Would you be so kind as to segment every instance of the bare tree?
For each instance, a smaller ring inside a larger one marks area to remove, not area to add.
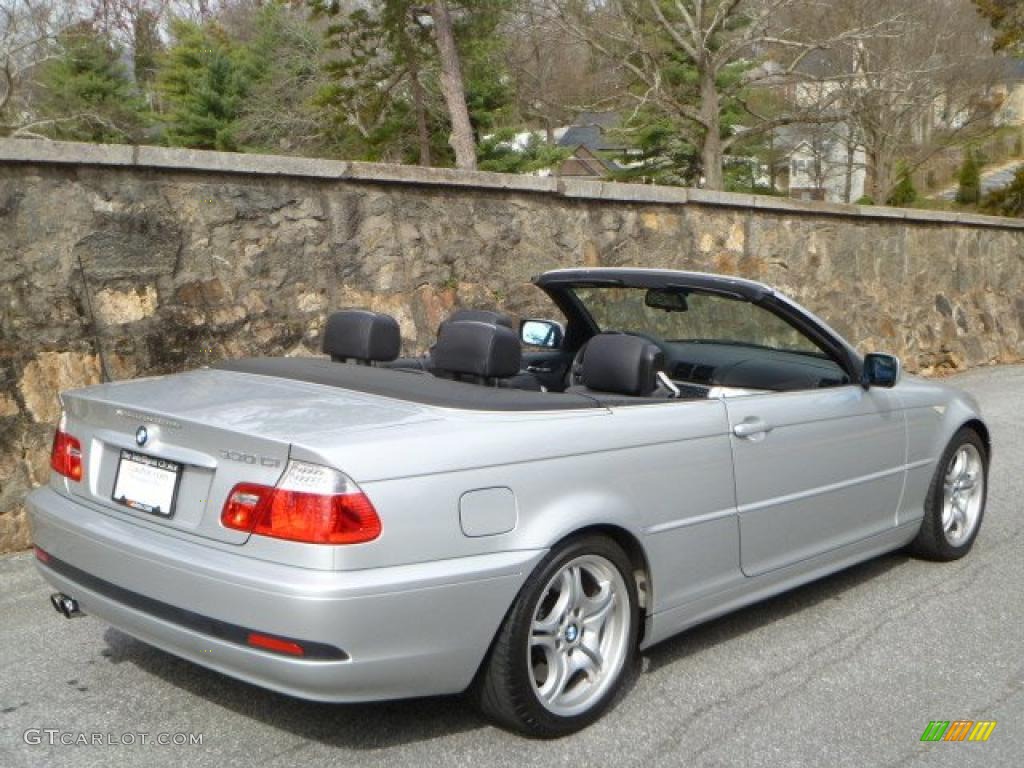
[[[11,132],[17,128],[19,123],[31,118],[30,89],[26,87],[30,82],[32,73],[40,64],[60,54],[57,42],[59,31],[74,21],[75,9],[68,4],[51,0],[0,0],[0,133]],[[5,118],[13,110],[19,114]]]
[[[865,149],[870,197],[884,204],[902,173],[912,172],[939,151],[988,129],[994,105],[984,95],[996,76],[998,61],[990,52],[991,31],[966,0],[899,0],[900,16],[888,17],[890,4],[872,0],[832,0],[827,14],[804,17],[804,23],[831,30],[833,34],[850,27],[869,28],[884,24],[889,34],[842,40],[815,56],[857,142]]]
[[[778,85],[789,79],[808,80],[808,75],[800,73],[800,64],[809,53],[845,42],[885,33],[884,22],[867,28],[851,28],[823,35],[787,22],[818,2],[801,0],[541,0],[564,27],[608,59],[617,61],[622,71],[632,80],[633,87],[624,95],[637,104],[652,105],[676,119],[685,138],[699,148],[706,188],[723,189],[723,155],[735,144],[779,126],[795,123],[818,123],[838,120],[831,94],[812,108],[794,108],[770,115],[761,114],[747,98],[757,83]],[[739,109],[746,115],[729,133],[725,113]],[[754,66],[755,60],[769,58],[771,67]]]
[[[126,52],[131,58],[131,71],[137,83],[142,85],[155,79],[157,52],[162,48],[161,31],[172,14],[173,0],[79,0],[84,14],[110,42]]]
[[[245,100],[244,109],[238,123],[237,137],[244,145],[278,151],[314,154],[326,150],[326,121],[314,105],[315,96],[329,80],[330,75],[322,65],[324,29],[329,22],[323,18],[310,19],[306,8],[281,7],[275,12],[269,46],[262,52],[268,58],[263,75],[252,84]],[[256,34],[259,9],[240,7],[219,19],[229,35],[242,39]]]
[[[238,4],[236,0],[233,4],[232,0],[170,0],[170,9],[174,16],[187,19],[197,23],[204,23],[212,18],[227,5]],[[258,0],[251,0],[257,3]]]
[[[507,18],[501,32],[505,40],[504,59],[513,80],[519,114],[530,124],[544,129],[547,143],[554,144],[556,126],[569,122],[579,111],[607,108],[609,94],[616,92],[620,85],[614,70],[616,65],[594,55],[593,50],[576,36],[566,33],[565,29],[531,3],[526,3]]]

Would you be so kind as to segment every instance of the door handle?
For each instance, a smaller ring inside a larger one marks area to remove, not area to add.
[[[771,432],[773,427],[762,419],[756,418],[745,420],[737,424],[733,428],[733,434],[740,438],[748,439]]]
[[[531,364],[526,367],[526,372],[537,373],[550,373],[553,369],[549,367],[541,365]]]

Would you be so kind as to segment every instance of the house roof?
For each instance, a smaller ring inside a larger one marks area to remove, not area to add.
[[[607,173],[620,169],[617,164],[603,158],[599,155],[591,151],[584,144],[575,147],[571,156],[564,161],[559,168],[559,174],[569,176],[587,176],[602,177]]]
[[[847,133],[847,123],[838,122],[831,125],[818,125],[796,124],[781,126],[775,129],[774,136],[774,147],[777,151],[791,153],[795,152],[803,145],[811,145],[816,142],[823,146],[844,142],[843,136]]]
[[[580,114],[574,124],[568,127],[564,134],[558,141],[558,146],[573,148],[583,145],[592,151],[620,151],[626,148],[626,143],[620,138],[609,136],[608,133],[621,124],[621,117],[614,113],[585,112]]]
[[[813,50],[804,57],[796,67],[796,72],[815,78],[824,79],[847,74],[846,70],[837,60],[834,52],[827,50]]]

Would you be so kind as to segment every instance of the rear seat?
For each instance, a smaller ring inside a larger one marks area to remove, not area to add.
[[[400,329],[396,320],[391,316],[366,310],[353,309],[333,313],[328,319],[322,339],[322,351],[338,363],[351,361],[363,365],[392,361],[398,357],[401,343]]]
[[[531,374],[520,374],[521,358],[521,346],[517,334],[508,326],[476,321],[462,321],[442,323],[437,342],[431,353],[431,373],[437,377],[501,387],[538,391],[542,389],[537,379]]]
[[[440,323],[436,334],[439,339],[445,326],[451,323],[470,321],[503,326],[512,329],[513,325],[512,319],[506,314],[494,311],[464,308],[455,310],[452,314]],[[412,370],[430,371],[433,366],[432,357],[433,347],[428,352],[421,356],[400,358],[388,364],[384,367]]]
[[[466,308],[456,310],[447,318],[441,323],[441,327],[448,323],[471,321],[487,323],[493,325],[500,325],[514,330],[513,322],[511,317],[503,313],[495,311]],[[440,327],[438,333],[440,336]]]

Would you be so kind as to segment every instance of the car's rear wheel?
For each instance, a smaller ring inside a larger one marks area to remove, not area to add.
[[[527,580],[498,633],[478,681],[477,696],[484,712],[501,724],[532,736],[550,738],[577,731],[596,720],[613,702],[625,679],[632,675],[635,665],[639,614],[637,592],[630,561],[619,546],[604,536],[587,536],[567,542],[550,553]]]
[[[984,513],[987,490],[988,457],[986,445],[976,431],[966,426],[956,433],[945,450],[937,466],[925,502],[925,515],[918,536],[910,546],[912,552],[924,558],[943,561],[958,559],[969,552],[978,533]]]

